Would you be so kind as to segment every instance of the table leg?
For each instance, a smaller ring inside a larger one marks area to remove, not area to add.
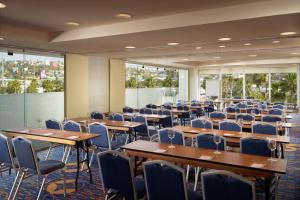
[[[270,198],[270,194],[271,180],[270,178],[265,178],[265,200],[269,200]]]
[[[89,143],[87,139],[85,145],[86,143],[86,151],[87,157],[86,162],[87,164],[90,177],[90,182],[92,185],[92,175],[90,167],[89,163],[90,165],[89,151]]]
[[[77,171],[76,175],[75,188],[77,192],[78,186],[78,180],[80,168],[80,156],[79,145],[77,141],[76,143],[76,150],[77,164]]]

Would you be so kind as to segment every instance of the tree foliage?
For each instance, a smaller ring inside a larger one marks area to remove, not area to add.
[[[39,84],[37,79],[33,79],[32,81],[31,79],[31,82],[27,89],[27,93],[37,93],[38,91]]]
[[[16,94],[21,92],[21,84],[18,80],[14,80],[9,82],[8,82],[7,86],[6,91],[8,94]]]

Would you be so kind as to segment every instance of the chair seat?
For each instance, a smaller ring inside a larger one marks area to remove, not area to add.
[[[188,195],[188,199],[191,200],[202,200],[202,197],[199,192],[194,192],[196,191],[190,190],[188,189],[187,193]]]
[[[62,162],[58,160],[45,160],[47,161],[42,161],[39,163],[39,167],[41,172],[43,175],[46,174],[50,173],[59,169],[61,169],[65,167],[65,164]]]
[[[122,140],[123,141],[118,140],[114,140],[112,141],[111,142],[111,148],[112,150],[116,150],[116,149],[120,148],[120,146],[124,145],[125,142]]]
[[[145,196],[146,192],[145,183],[143,179],[139,178],[134,178],[134,181],[138,197],[139,198],[141,198]]]

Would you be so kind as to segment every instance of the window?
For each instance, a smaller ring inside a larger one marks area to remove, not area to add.
[[[206,95],[206,80],[219,80],[219,74],[200,74],[199,77],[199,84],[200,96],[200,100],[202,101],[206,100],[207,96]]]
[[[259,100],[264,101],[269,99],[268,94],[268,86],[269,88],[268,82],[269,82],[268,78],[269,78],[267,73],[256,73],[252,74],[247,74],[245,75],[246,85],[246,97],[254,97],[254,98]]]
[[[243,96],[243,74],[223,74],[222,77],[222,97],[225,98],[230,98],[237,97],[237,96],[242,98]]]
[[[181,69],[166,68],[151,66],[145,66],[137,64],[126,63],[126,105],[135,108],[140,108],[145,106],[150,103],[157,104],[157,105],[162,104],[165,102],[176,102],[177,99],[187,100],[188,92],[188,71]]]
[[[295,73],[272,73],[271,76],[271,98],[272,102],[277,102],[296,103],[297,101],[297,74]]]
[[[12,55],[8,55],[4,49],[0,54],[1,63],[0,70],[0,98],[1,102],[0,109],[0,128],[5,129],[15,127],[32,127],[32,128],[44,126],[44,120],[51,118],[62,120],[64,117],[64,57],[57,55],[43,55],[36,53],[20,53],[16,50]]]

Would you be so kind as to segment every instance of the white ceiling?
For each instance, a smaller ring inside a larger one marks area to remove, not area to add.
[[[23,46],[35,48],[64,51],[89,55],[95,55],[119,58],[133,62],[156,64],[178,67],[188,67],[218,65],[237,62],[245,62],[257,60],[293,59],[300,56],[292,53],[300,53],[300,0],[294,0],[199,0],[178,1],[170,0],[153,0],[149,1],[131,0],[112,0],[108,1],[92,0],[88,1],[54,0],[50,1],[22,0],[0,0],[8,6],[0,11],[0,17],[2,24],[0,32],[6,39],[1,44]],[[129,13],[133,16],[130,20],[117,19],[113,16],[118,13]],[[68,21],[75,21],[81,23],[79,27],[73,28],[67,27],[64,23]],[[281,36],[280,32],[293,31],[298,33],[293,36]],[[229,37],[233,40],[226,42],[218,42],[219,37]],[[180,42],[179,46],[168,46],[167,42]],[[130,50],[123,48],[128,45],[137,47]],[[201,50],[195,50],[196,46],[202,46]],[[280,40],[277,44],[271,42],[275,40]],[[244,43],[251,43],[251,46],[245,46]],[[257,57],[248,57],[254,53]],[[225,48],[220,48],[219,45],[225,45]]]

